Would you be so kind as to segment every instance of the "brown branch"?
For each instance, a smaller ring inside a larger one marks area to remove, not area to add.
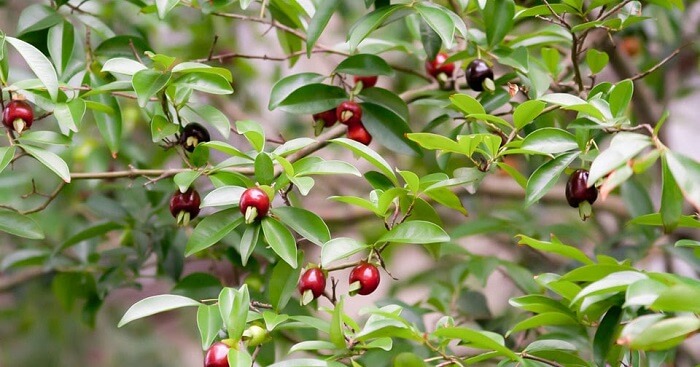
[[[643,78],[654,72],[667,63],[680,53],[683,48],[688,47],[692,43],[688,43],[678,48],[668,56],[655,65],[649,69],[643,72],[637,74],[629,78],[630,80],[635,81]]]
[[[553,367],[563,367],[565,366],[557,362],[540,357],[529,354],[522,351],[521,356],[523,358],[528,359],[544,363]]]
[[[62,181],[61,181],[54,191],[50,194],[48,195],[46,200],[40,205],[35,208],[25,211],[19,213],[25,215],[35,213],[44,210],[59,194],[66,184],[66,182]]]
[[[31,268],[14,273],[3,275],[5,276],[0,277],[0,293],[10,290],[26,282],[30,281],[50,272],[38,267],[35,268]]]

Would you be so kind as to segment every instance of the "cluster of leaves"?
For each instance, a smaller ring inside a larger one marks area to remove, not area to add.
[[[17,93],[30,100],[44,118],[56,120],[55,131],[35,129],[17,136],[8,131],[9,145],[0,148],[0,172],[28,154],[63,180],[43,205],[24,211],[8,205],[0,209],[0,230],[30,240],[26,246],[3,257],[0,271],[40,265],[59,273],[52,280],[54,292],[68,308],[80,297],[91,318],[112,289],[137,284],[142,269],[155,254],[159,274],[169,275],[176,283],[170,293],[145,299],[128,309],[119,326],[153,314],[183,307],[195,306],[203,350],[220,338],[236,346],[229,351],[229,365],[317,366],[366,365],[466,365],[494,359],[505,365],[554,366],[657,365],[674,358],[673,349],[700,328],[697,300],[700,282],[674,274],[637,270],[629,259],[600,252],[595,259],[553,235],[548,243],[540,238],[563,229],[538,228],[526,220],[566,173],[580,167],[590,170],[588,185],[599,187],[602,199],[620,192],[646,245],[665,233],[700,226],[697,215],[684,215],[685,202],[700,211],[700,163],[667,148],[659,134],[667,116],[652,124],[630,114],[637,76],[620,81],[595,83],[610,61],[609,54],[582,45],[596,31],[608,36],[634,29],[649,18],[641,10],[678,14],[682,1],[568,0],[517,6],[514,0],[456,0],[443,5],[426,1],[400,2],[366,0],[362,15],[348,29],[346,43],[331,48],[319,42],[332,17],[358,7],[336,0],[311,1],[263,0],[260,17],[246,13],[252,1],[129,0],[127,4],[156,25],[189,10],[206,19],[234,19],[271,25],[290,65],[326,52],[344,57],[328,75],[312,72],[288,75],[273,84],[267,108],[304,116],[329,110],[349,99],[361,100],[364,125],[379,144],[374,149],[341,136],[345,128],[340,125],[315,138],[303,137],[278,142],[265,135],[268,127],[251,120],[232,121],[212,99],[233,93],[234,72],[208,63],[238,57],[236,53],[189,60],[153,50],[146,38],[119,34],[87,8],[95,2],[63,0],[24,8],[15,37],[0,35],[0,78],[4,102]],[[343,307],[351,299],[336,293],[336,282],[327,296],[331,308],[291,302],[305,262],[317,262],[330,274],[370,259],[386,269],[396,244],[418,244],[445,267],[395,285],[398,290],[413,283],[431,285],[429,299],[410,306],[393,297],[363,311],[363,321],[354,320]],[[324,175],[348,175],[362,178],[371,189],[367,195],[341,195],[329,197],[337,205],[358,207],[383,227],[373,233],[374,240],[333,236],[328,221],[304,206],[306,197]],[[460,237],[493,232],[519,235],[520,245],[578,264],[560,274],[546,272],[533,277],[535,270],[500,258],[475,255],[457,244]],[[54,231],[39,215],[59,194],[76,186],[76,181],[143,177],[150,190],[117,190],[107,182],[91,187],[87,204],[90,214],[69,232]],[[485,180],[501,171],[525,191],[520,214],[481,213],[480,218],[452,228],[455,214],[468,215],[460,196],[465,191],[479,194]],[[497,68],[497,77],[478,95],[465,89],[459,72],[446,91],[409,64],[421,65],[443,49],[454,50],[446,62],[463,63],[482,57]],[[186,237],[165,214],[171,180],[182,193],[195,186],[212,188],[201,200],[208,213]],[[473,276],[483,284],[500,268],[524,294],[510,299],[513,309],[500,318],[492,316],[483,294],[466,285]],[[232,289],[207,272],[181,276],[187,257],[225,259],[249,275]],[[125,171],[75,172],[83,161],[72,153],[88,145],[94,125],[114,162],[129,168]],[[278,200],[268,215],[246,225],[238,205],[244,190],[256,186]],[[189,155],[172,142],[185,124],[201,120],[218,132],[217,139],[199,144]],[[344,79],[349,75],[395,78],[407,74],[401,92],[379,87],[355,89]],[[153,147],[163,141],[167,149],[148,159],[139,158],[137,131],[130,122],[145,120]],[[327,146],[353,153],[371,168],[363,175],[353,163],[313,155]],[[661,204],[656,211],[642,181],[660,167]],[[24,59],[35,77],[12,76],[8,45]],[[695,260],[699,242],[683,239],[669,251]],[[413,158],[414,167],[398,169],[386,157],[387,150]],[[263,343],[252,342],[251,327],[262,327],[271,337]],[[114,248],[100,249],[105,234],[122,233]],[[305,258],[301,246],[308,244],[320,250],[320,261]],[[276,360],[275,350],[302,354],[304,358]],[[182,168],[165,169],[177,149]],[[426,325],[423,316],[429,312],[442,315],[434,325]],[[513,157],[528,159],[529,169],[507,163]],[[232,128],[246,143],[230,144]],[[384,36],[392,30],[402,32],[403,41]],[[387,62],[395,51],[404,64]],[[425,119],[416,119],[422,106],[429,110]],[[46,238],[48,247],[29,242]],[[55,146],[75,148],[59,153]]]

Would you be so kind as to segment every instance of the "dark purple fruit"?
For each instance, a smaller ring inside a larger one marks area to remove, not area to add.
[[[483,84],[486,79],[494,79],[493,71],[485,61],[480,59],[474,59],[468,66],[466,70],[466,79],[468,84],[473,91],[484,91]]]
[[[184,219],[185,225],[192,219],[194,219],[199,214],[201,201],[200,197],[197,191],[191,188],[183,193],[178,190],[171,197],[169,206],[171,214],[180,222]],[[186,219],[183,218],[183,213],[189,214]]]
[[[589,175],[588,170],[579,169],[572,174],[569,179],[566,186],[566,198],[569,205],[577,209],[582,202],[587,201],[589,204],[593,204],[596,200],[599,192],[595,186],[587,187],[587,183]]]
[[[180,142],[184,149],[191,153],[195,148],[198,144],[210,141],[210,136],[208,130],[199,123],[193,122],[185,126],[181,135]]]

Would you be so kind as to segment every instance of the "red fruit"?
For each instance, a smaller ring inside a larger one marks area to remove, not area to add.
[[[372,141],[372,137],[362,124],[358,123],[359,124],[353,124],[348,127],[347,136],[348,138],[356,141],[361,143],[365,145],[369,145]]]
[[[178,218],[181,212],[189,213],[189,219],[193,219],[199,214],[201,201],[200,197],[197,191],[191,188],[184,193],[177,191],[173,194],[170,200],[170,211],[174,218]]]
[[[623,52],[628,56],[633,57],[637,56],[640,52],[642,47],[641,42],[639,38],[635,36],[627,36],[622,39],[620,46]]]
[[[3,112],[3,124],[8,128],[21,133],[22,131],[30,128],[34,119],[33,109],[25,100],[11,100],[6,106]]]
[[[303,273],[299,281],[298,288],[299,292],[303,295],[307,290],[311,290],[312,293],[315,299],[319,297],[323,294],[326,284],[326,280],[325,275],[321,269],[317,268],[310,268]]]
[[[351,125],[356,124],[361,122],[362,112],[360,105],[355,102],[351,101],[344,101],[337,107],[336,112],[337,119],[342,123],[347,125]]]
[[[445,60],[447,60],[449,56],[445,53],[440,52],[434,60],[426,60],[425,65],[426,72],[434,78],[438,79],[440,74],[444,74],[448,77],[452,77],[456,66],[452,63],[444,64]]]
[[[230,347],[222,342],[217,342],[212,345],[207,351],[205,357],[204,363],[204,367],[229,367],[228,358],[228,354]]]
[[[333,108],[333,109],[315,114],[312,116],[315,123],[316,122],[323,121],[325,127],[330,127],[332,126],[338,121],[335,108]]]
[[[261,218],[268,214],[270,206],[270,199],[266,192],[259,188],[256,187],[245,190],[241,197],[239,204],[242,215],[247,215],[248,209],[251,208],[255,208],[257,212],[255,218],[246,218],[247,222],[249,222],[257,218]]]
[[[565,193],[567,201],[571,207],[577,208],[582,202],[586,201],[592,205],[596,200],[599,192],[595,186],[587,187],[587,183],[589,175],[588,170],[579,169],[573,173],[567,183]]]
[[[364,90],[365,89],[370,88],[375,86],[377,82],[378,78],[378,76],[361,76],[355,75],[353,78],[354,82],[356,85],[360,82],[362,82]]]
[[[353,268],[349,277],[349,283],[352,284],[356,282],[360,282],[360,287],[357,293],[361,295],[367,295],[372,293],[378,287],[380,280],[379,270],[374,265],[367,263],[362,263]]]

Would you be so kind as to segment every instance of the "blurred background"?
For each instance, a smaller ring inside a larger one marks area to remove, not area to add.
[[[166,240],[173,249],[172,272],[148,262],[141,272],[103,274],[97,281],[80,273],[59,277],[51,270],[62,264],[39,263],[20,271],[12,267],[0,271],[0,367],[49,366],[198,366],[203,362],[193,309],[166,313],[116,329],[117,322],[130,305],[148,296],[170,292],[180,279],[197,272],[209,273],[203,294],[217,294],[221,284],[235,285],[244,279],[252,287],[261,287],[263,274],[236,269],[225,259],[231,252],[182,261],[181,254],[190,228],[178,229],[163,206],[163,200],[175,187],[170,180],[160,181],[143,194],[144,179],[103,182],[84,181],[72,185],[37,218],[47,232],[46,249],[52,248],[75,229],[71,227],[101,216],[117,216],[122,209],[138,212],[143,202],[159,203],[158,228],[167,228]],[[450,300],[458,315],[500,329],[516,316],[506,300],[518,294],[517,271],[527,269],[531,274],[560,270],[563,263],[515,245],[514,234],[541,235],[556,234],[565,242],[578,245],[588,253],[609,251],[619,257],[630,257],[639,268],[670,271],[695,277],[700,268],[697,258],[654,249],[649,229],[623,226],[639,205],[630,205],[634,184],[596,205],[596,216],[592,222],[579,222],[577,212],[567,207],[561,186],[554,189],[541,204],[526,210],[521,207],[522,190],[506,175],[496,175],[484,181],[477,195],[460,195],[471,216],[465,218],[454,211],[442,210],[438,213],[455,240],[454,247],[443,250],[460,256],[446,256],[436,262],[425,249],[408,245],[390,253],[388,268],[397,281],[384,274],[379,291],[367,297],[353,297],[346,305],[353,316],[363,307],[386,298],[413,304],[428,301],[441,306],[456,284],[461,290],[459,299]],[[90,0],[80,8],[95,15],[116,33],[142,37],[153,50],[178,57],[180,61],[206,58],[217,35],[214,54],[230,52],[252,55],[282,56],[286,54],[266,25],[208,16],[190,8],[178,8],[163,22],[153,14],[141,14],[138,7],[128,1]],[[311,117],[266,110],[272,84],[285,76],[305,71],[329,74],[343,57],[323,54],[300,58],[292,67],[289,62],[235,58],[221,62],[234,73],[234,95],[201,98],[223,110],[232,121],[250,119],[263,123],[268,136],[289,138],[313,135]],[[698,44],[684,48],[680,55],[637,85],[634,111],[640,123],[655,122],[666,109],[671,113],[663,137],[672,148],[700,161],[698,107],[700,100]],[[618,81],[654,65],[679,46],[698,39],[700,23],[700,2],[688,1],[686,12],[670,11],[654,6],[645,6],[643,12],[652,19],[614,36],[617,47],[609,47],[611,63],[597,80]],[[124,117],[124,137],[130,137],[117,159],[113,159],[95,129],[74,139],[74,147],[63,154],[72,166],[84,171],[108,170],[133,165],[141,167],[180,167],[179,158],[151,143],[148,122],[132,101],[120,101]],[[334,237],[344,236],[373,238],[382,228],[382,222],[360,210],[326,200],[327,196],[360,194],[370,189],[361,178],[323,177],[302,204],[327,219]],[[387,61],[421,72],[425,56],[410,24],[395,24],[380,31],[381,37],[404,44],[409,54],[391,51],[381,54]],[[32,191],[31,177],[43,177],[35,183],[40,191],[47,192],[57,183],[53,177],[44,179],[45,171],[16,167],[0,174],[0,203],[16,202],[18,195]],[[347,1],[318,42],[342,49],[346,31],[365,11],[362,1]],[[35,4],[49,4],[38,0],[0,0],[0,30],[13,37],[22,26],[23,10]],[[422,171],[421,166],[437,170],[436,158],[401,156],[374,145],[394,166]],[[398,93],[427,86],[422,78],[399,72],[394,78],[381,77],[378,85]],[[105,239],[86,241],[75,247],[75,257],[90,257],[99,249],[114,249],[126,239],[117,235]],[[441,113],[427,101],[411,106],[411,125],[416,131]],[[7,255],[25,245],[16,238],[0,232],[0,259],[7,262]],[[11,80],[19,80],[30,74],[17,54],[10,54]],[[321,155],[360,164],[350,153],[328,148]],[[76,284],[106,292],[103,300],[84,295]],[[527,177],[537,162],[511,161]],[[696,363],[700,358],[700,350],[688,344],[684,348]],[[26,40],[45,38],[45,28],[22,36]],[[318,248],[308,247],[307,260],[318,259]],[[422,320],[430,329],[435,320],[427,310]],[[241,146],[244,142],[232,133],[231,144]],[[46,118],[46,129],[57,130],[54,122]],[[521,267],[507,267],[500,261],[511,261]],[[456,248],[467,248],[472,255],[466,256]],[[80,16],[63,7],[67,17]],[[347,272],[338,274],[342,288]],[[691,231],[678,236],[699,237]],[[224,244],[237,242],[234,234]],[[31,199],[20,205],[32,207]],[[234,3],[231,12],[241,11]]]

